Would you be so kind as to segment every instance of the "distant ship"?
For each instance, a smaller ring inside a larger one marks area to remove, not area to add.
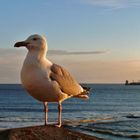
[[[126,80],[125,85],[140,85],[140,82],[136,82],[132,81],[134,82],[128,82],[130,81]]]

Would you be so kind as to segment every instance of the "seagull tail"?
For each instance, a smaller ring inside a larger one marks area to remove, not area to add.
[[[82,86],[83,90],[84,89],[83,93],[88,94],[90,93],[91,88],[90,87]]]
[[[78,95],[74,96],[76,98],[89,99],[88,95],[86,95],[90,93],[90,88],[88,87],[82,87],[84,91]]]

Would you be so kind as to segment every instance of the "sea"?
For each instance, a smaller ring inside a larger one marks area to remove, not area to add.
[[[90,87],[89,100],[84,100],[76,98],[72,98],[64,101],[62,105],[63,105],[62,119],[64,127],[67,127],[73,130],[77,131],[109,140],[140,140],[140,86],[136,85],[126,86],[123,84],[82,84],[85,86]],[[20,84],[0,84],[0,129],[6,129],[22,127],[42,125],[44,124],[44,119],[43,104],[40,102],[32,98],[24,89]],[[57,107],[57,103],[49,103],[49,122],[56,122],[58,113]]]

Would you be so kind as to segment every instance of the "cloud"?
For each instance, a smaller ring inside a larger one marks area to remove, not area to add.
[[[88,3],[92,5],[104,7],[115,7],[113,8],[117,7],[121,7],[123,5],[123,1],[121,0],[87,0],[87,4]]]
[[[104,54],[108,52],[106,51],[73,51],[75,52],[71,51],[73,52],[62,50],[50,50],[49,49],[48,54],[53,55],[84,55],[97,54]]]
[[[95,6],[107,8],[112,9],[117,9],[129,7],[140,6],[140,1],[136,0],[131,1],[133,0],[83,0],[85,3]]]

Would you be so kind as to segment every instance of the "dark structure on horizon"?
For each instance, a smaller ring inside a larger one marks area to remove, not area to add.
[[[125,85],[140,85],[140,82],[134,82],[134,81],[129,83],[128,79],[127,81],[126,79]]]

